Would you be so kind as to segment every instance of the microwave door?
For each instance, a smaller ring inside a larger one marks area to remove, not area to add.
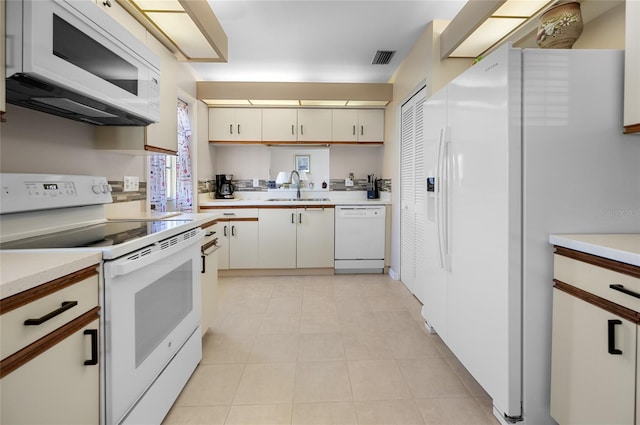
[[[12,61],[7,60],[7,75],[22,83],[27,89],[11,86],[7,89],[29,91],[28,96],[32,101],[49,107],[85,115],[91,119],[102,120],[109,125],[109,119],[116,116],[113,112],[124,110],[134,117],[143,118],[136,125],[146,125],[159,119],[159,84],[160,78],[157,59],[144,44],[134,37],[92,2],[38,1],[20,1],[12,0],[7,3],[7,17],[18,2],[22,3],[24,10],[21,50]],[[151,64],[137,52],[148,52],[157,61]],[[19,70],[17,64],[23,64]],[[11,32],[9,24],[6,29]]]

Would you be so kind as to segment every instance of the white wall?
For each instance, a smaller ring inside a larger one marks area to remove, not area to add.
[[[278,168],[284,167],[289,171],[293,170],[293,159],[290,165],[277,165],[275,169],[271,162],[274,152],[291,149],[299,154],[312,154],[316,149],[303,147],[295,148],[271,147],[256,145],[241,145],[237,146],[215,145],[213,156],[215,160],[215,173],[222,174],[233,174],[235,179],[250,179],[257,178],[265,180],[275,180],[278,171],[283,171]],[[320,150],[328,150],[329,154],[330,169],[324,175],[316,175],[312,165],[312,177],[321,179],[325,176],[339,179],[348,177],[348,173],[354,173],[355,177],[363,179],[369,174],[375,173],[379,178],[383,175],[382,164],[384,152],[384,147],[378,145],[374,146],[335,146],[327,148],[320,148]],[[201,172],[198,177],[203,179]]]
[[[50,173],[101,175],[113,180],[122,180],[124,175],[140,176],[142,181],[146,181],[144,158],[140,156],[131,156],[94,149],[94,126],[15,106],[9,104],[5,115],[7,122],[0,124],[0,172]]]

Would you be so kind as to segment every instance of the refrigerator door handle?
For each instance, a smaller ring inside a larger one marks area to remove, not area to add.
[[[444,251],[443,234],[443,195],[444,191],[443,184],[444,180],[443,175],[444,171],[443,168],[444,146],[444,129],[441,129],[439,134],[438,149],[436,168],[436,218],[438,239],[438,243],[440,266],[441,268],[446,270]]]
[[[450,231],[451,209],[451,184],[454,166],[450,151],[451,139],[451,130],[448,126],[444,131],[443,137],[444,139],[443,148],[444,193],[443,198],[443,238],[444,242],[443,247],[443,254],[445,269],[447,272],[451,271],[451,242]]]

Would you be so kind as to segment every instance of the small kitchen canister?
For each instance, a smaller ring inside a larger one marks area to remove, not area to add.
[[[536,40],[539,47],[544,48],[571,48],[583,31],[583,25],[580,6],[580,2],[559,2],[547,10],[541,15],[538,28]]]

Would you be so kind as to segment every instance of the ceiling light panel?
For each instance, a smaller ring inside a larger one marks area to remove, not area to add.
[[[249,106],[252,104],[246,99],[201,99],[205,104],[213,106],[224,106],[222,105],[231,106]]]
[[[144,12],[172,41],[177,47],[181,49],[186,56],[190,58],[200,58],[219,57],[188,15],[183,12]]]
[[[513,0],[505,2],[498,10],[491,15],[494,17],[502,16],[515,17],[530,17],[537,12],[547,4],[549,0]]]
[[[300,102],[297,100],[267,100],[257,99],[259,100],[250,99],[249,101],[252,105],[267,106],[300,106]]]
[[[476,57],[491,47],[509,33],[526,21],[526,18],[489,18],[484,22],[465,40],[450,54],[450,57],[467,57],[472,58]]]
[[[300,100],[301,107],[302,106],[320,106],[337,107],[346,106],[347,102],[348,101],[342,100]]]
[[[147,11],[184,11],[184,9],[177,0],[130,0],[137,5],[140,10]]]

